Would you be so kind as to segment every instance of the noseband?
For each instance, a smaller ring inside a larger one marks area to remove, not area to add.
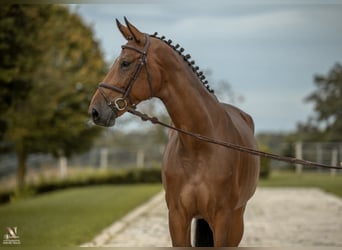
[[[149,35],[145,34],[146,42],[144,48],[140,49],[129,45],[123,45],[121,49],[128,49],[133,50],[142,55],[139,59],[134,72],[126,88],[122,88],[110,85],[110,84],[102,82],[99,84],[98,89],[105,100],[108,106],[116,113],[118,111],[122,111],[126,109],[128,105],[127,98],[129,102],[134,108],[135,104],[131,100],[129,96],[131,90],[134,84],[140,73],[143,66],[144,66],[147,74],[147,78],[150,90],[150,98],[154,97],[153,96],[152,85],[151,79],[147,65],[147,55],[148,49],[150,44]],[[108,89],[123,94],[122,97],[116,98],[111,101],[105,93],[103,89]]]

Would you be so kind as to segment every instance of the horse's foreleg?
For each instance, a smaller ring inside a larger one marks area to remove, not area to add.
[[[245,206],[233,211],[232,216],[232,226],[229,232],[229,243],[233,246],[238,246],[243,236],[244,228],[244,221],[243,217],[245,209]]]
[[[234,247],[238,246],[242,238],[244,229],[243,217],[245,206],[233,211],[226,211],[222,210],[216,214],[213,226],[214,230],[214,247]]]
[[[187,216],[179,211],[169,211],[169,228],[171,236],[172,241],[172,245],[175,247],[191,247],[190,231],[191,223],[191,219],[187,218]]]

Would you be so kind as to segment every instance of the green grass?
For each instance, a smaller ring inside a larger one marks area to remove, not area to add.
[[[17,201],[13,203],[0,206],[0,235],[6,234],[6,227],[17,227],[21,243],[21,246],[76,246],[81,244],[90,240],[102,230],[113,222],[126,214],[133,209],[147,200],[162,189],[160,184],[139,184],[135,185],[109,185],[75,188],[54,192]]]
[[[301,175],[297,175],[293,172],[288,171],[287,173],[283,171],[279,172],[273,171],[269,179],[261,179],[259,182],[259,186],[264,187],[314,187],[319,188],[325,191],[336,195],[342,198],[342,175],[338,174],[335,176],[330,176],[330,173],[311,173],[305,172]]]
[[[0,206],[0,235],[6,234],[6,227],[17,227],[22,246],[49,246],[53,247],[62,246],[76,246],[81,244],[90,240],[103,229],[151,197],[162,189],[161,184],[138,184],[134,185],[108,185],[74,188],[53,192],[24,199],[8,204]],[[269,179],[261,179],[258,186],[265,187],[315,187],[342,197],[342,175],[339,174],[333,177],[328,173],[304,173],[299,177],[293,172],[277,172],[273,171]]]

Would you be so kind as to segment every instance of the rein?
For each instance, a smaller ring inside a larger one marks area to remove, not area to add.
[[[147,65],[147,53],[150,43],[149,36],[145,33],[146,43],[143,50],[127,45],[122,46],[123,49],[131,49],[142,55],[131,78],[126,88],[120,88],[103,82],[99,84],[98,89],[108,105],[117,117],[118,111],[126,110],[130,113],[141,118],[144,121],[149,121],[153,124],[157,124],[202,141],[246,153],[279,161],[285,162],[293,164],[298,164],[311,167],[317,167],[331,169],[342,169],[341,167],[323,164],[291,157],[286,157],[253,149],[227,142],[219,140],[178,128],[160,121],[155,117],[151,117],[136,110],[136,105],[132,103],[129,97],[130,92],[141,71],[142,67],[145,66],[150,92],[150,98],[154,97],[153,96],[152,83],[149,71]],[[110,101],[108,97],[103,90],[103,88],[121,93],[123,96]],[[131,104],[131,106],[128,105],[127,98]]]
[[[178,128],[160,121],[155,117],[151,117],[146,114],[142,113],[138,111],[132,107],[128,107],[127,111],[136,116],[140,117],[144,121],[149,121],[153,124],[158,124],[162,126],[176,131],[192,137],[197,139],[203,141],[235,150],[239,151],[262,157],[269,158],[274,160],[286,162],[294,164],[298,164],[312,167],[316,167],[334,169],[341,169],[340,167],[318,163],[291,157],[286,157],[253,149],[231,143],[215,139],[199,134]]]

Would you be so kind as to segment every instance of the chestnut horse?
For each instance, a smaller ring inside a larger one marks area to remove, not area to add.
[[[90,103],[89,112],[95,124],[103,126],[113,126],[117,118],[142,101],[154,97],[159,98],[165,105],[175,127],[217,139],[251,148],[257,149],[257,145],[254,135],[254,126],[252,118],[240,109],[228,104],[220,103],[207,85],[202,72],[198,72],[193,61],[189,61],[190,56],[182,54],[183,50],[178,44],[174,46],[170,40],[166,41],[163,37],[142,33],[125,19],[125,26],[116,19],[118,28],[127,42],[122,48],[121,53],[102,82],[99,86]],[[175,131],[170,131],[169,140],[163,156],[162,177],[165,190],[165,197],[169,212],[169,228],[173,246],[191,246],[191,225],[192,219],[197,219],[196,238],[196,246],[238,246],[241,240],[244,228],[243,217],[247,201],[251,198],[255,191],[259,174],[259,157],[214,145]]]

